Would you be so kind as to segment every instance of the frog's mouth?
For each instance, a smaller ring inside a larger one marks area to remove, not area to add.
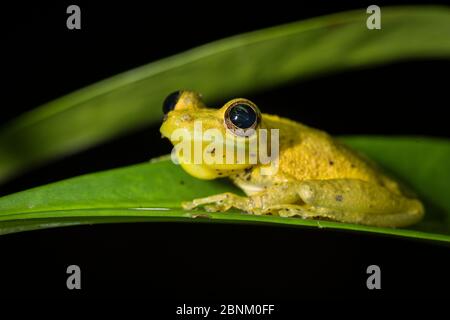
[[[251,166],[251,164],[245,163],[239,163],[235,161],[227,162],[226,159],[225,151],[223,151],[222,155],[208,144],[201,140],[186,140],[182,143],[179,141],[175,141],[167,137],[167,132],[161,130],[163,138],[168,138],[174,147],[171,153],[172,162],[182,165],[180,166],[189,174],[199,179],[203,179],[207,180],[226,177],[232,175],[234,175]],[[187,152],[186,150],[191,150]]]
[[[226,177],[232,175],[234,175],[251,166],[247,163],[227,162],[224,157],[214,158],[214,148],[212,149],[201,141],[197,141],[197,146],[202,146],[197,154],[188,154],[188,156],[178,150],[178,145],[174,145],[171,156],[173,161],[179,163],[184,170],[191,175],[197,178],[206,180]],[[195,146],[196,141],[192,141],[191,144]],[[191,148],[195,150],[195,147]]]
[[[167,117],[165,114],[163,121],[163,122],[160,128],[160,132],[162,136],[162,138],[166,138],[170,140],[171,135],[173,131],[169,126],[167,123]],[[171,140],[172,144],[174,143]]]

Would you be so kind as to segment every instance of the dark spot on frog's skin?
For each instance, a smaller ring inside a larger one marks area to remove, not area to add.
[[[182,179],[180,182],[181,185],[184,185],[185,183]]]
[[[221,176],[224,174],[221,172],[219,172],[218,175]]]
[[[331,161],[330,159],[329,164],[331,166],[335,165],[334,164],[334,161]]]
[[[343,200],[343,196],[341,195],[336,195],[335,200],[339,202],[342,202]]]
[[[352,164],[351,163],[351,168],[356,168],[356,165]]]
[[[245,180],[248,181],[250,181],[251,177],[249,174],[248,176],[246,176]]]

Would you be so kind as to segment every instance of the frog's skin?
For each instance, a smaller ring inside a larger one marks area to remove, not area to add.
[[[202,206],[208,211],[225,211],[236,208],[255,215],[269,214],[287,217],[298,216],[304,218],[321,219],[383,227],[401,227],[416,223],[424,216],[424,209],[422,203],[396,181],[382,173],[372,162],[334,139],[327,133],[275,115],[262,114],[257,128],[279,128],[279,168],[275,175],[261,175],[261,164],[210,165],[185,163],[180,159],[182,167],[190,174],[201,179],[211,179],[227,177],[245,192],[246,197],[228,193],[219,194],[186,202],[182,204],[185,209],[189,210]],[[253,104],[245,99],[234,99],[218,109],[206,107],[197,93],[189,91],[180,91],[170,111],[165,114],[165,119],[160,130],[163,136],[170,138],[175,129],[183,128],[192,133],[194,121],[202,121],[203,129],[215,128],[224,133],[228,130],[224,121],[225,111],[236,101]]]

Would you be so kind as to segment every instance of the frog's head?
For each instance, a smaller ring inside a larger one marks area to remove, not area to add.
[[[201,179],[211,179],[233,175],[256,164],[254,156],[258,153],[249,146],[255,146],[261,125],[261,114],[255,104],[245,98],[233,99],[220,108],[207,108],[203,102],[199,94],[191,91],[178,91],[168,95],[163,104],[164,120],[160,130],[163,136],[169,139],[175,147],[172,155],[189,174]]]

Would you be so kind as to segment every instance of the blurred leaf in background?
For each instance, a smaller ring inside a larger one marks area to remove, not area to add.
[[[48,103],[19,117],[0,129],[0,182],[12,177],[18,173],[62,156],[80,151],[122,134],[160,121],[162,115],[160,110],[161,102],[168,93],[181,88],[189,88],[203,93],[208,101],[281,85],[296,79],[303,79],[320,74],[414,58],[450,58],[450,11],[449,7],[418,6],[383,8],[383,31],[369,31],[366,27],[367,14],[364,9],[321,17],[240,35],[212,43],[141,67],[100,82]]]

